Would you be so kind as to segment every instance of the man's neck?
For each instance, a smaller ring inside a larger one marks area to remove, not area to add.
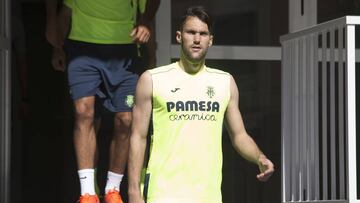
[[[196,62],[193,62],[189,60],[183,55],[181,55],[179,63],[180,67],[187,73],[191,74],[195,74],[201,71],[204,67],[205,61],[204,59],[200,61]]]

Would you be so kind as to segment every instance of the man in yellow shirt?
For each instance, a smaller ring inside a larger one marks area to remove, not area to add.
[[[259,166],[260,173],[256,177],[261,181],[266,181],[274,171],[274,165],[260,150],[254,141],[246,132],[238,105],[239,95],[235,80],[229,73],[216,69],[210,68],[205,65],[205,58],[208,48],[212,45],[213,39],[211,32],[212,25],[211,18],[203,7],[190,7],[183,18],[180,30],[176,32],[176,41],[181,44],[181,55],[179,61],[165,66],[146,71],[139,79],[136,89],[133,113],[132,131],[130,139],[129,172],[129,197],[130,203],[179,203],[221,203],[222,159],[222,128],[224,122],[229,134],[233,145],[240,155]],[[148,127],[152,117],[153,130],[149,161],[145,176],[144,191],[141,195],[140,182],[140,176],[143,165]]]

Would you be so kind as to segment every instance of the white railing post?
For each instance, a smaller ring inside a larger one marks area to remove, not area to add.
[[[347,80],[346,83],[347,98],[346,102],[347,110],[346,126],[347,136],[347,148],[348,178],[348,189],[349,187],[348,195],[350,203],[357,201],[357,179],[356,146],[356,98],[355,63],[355,25],[347,25],[346,28],[346,64],[347,68],[346,75]]]

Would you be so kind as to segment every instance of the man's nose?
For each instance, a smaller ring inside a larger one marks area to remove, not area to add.
[[[194,43],[199,43],[200,41],[200,36],[201,38],[200,33],[196,33],[194,36]]]

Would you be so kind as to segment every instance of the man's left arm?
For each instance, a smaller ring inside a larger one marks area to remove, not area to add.
[[[258,147],[254,140],[250,137],[246,131],[242,118],[238,105],[239,98],[239,94],[237,86],[233,77],[231,77],[230,86],[230,100],[226,112],[225,119],[225,123],[231,139],[233,145],[237,152],[241,155],[246,159],[258,165],[260,172],[257,176],[258,180],[262,181],[266,181],[271,176],[274,171],[274,166],[272,162],[264,155]]]

